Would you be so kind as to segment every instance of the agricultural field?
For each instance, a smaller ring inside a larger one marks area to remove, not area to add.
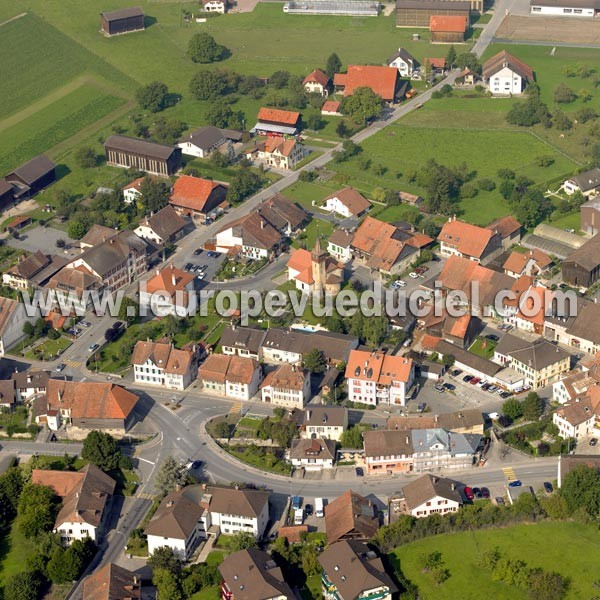
[[[397,548],[389,557],[409,580],[418,586],[420,598],[424,600],[443,600],[491,598],[495,600],[524,600],[529,597],[525,590],[492,580],[491,573],[479,567],[479,560],[483,553],[498,548],[501,554],[516,560],[522,560],[531,568],[538,567],[548,571],[556,571],[568,579],[567,599],[593,598],[597,593],[592,584],[598,580],[597,567],[600,557],[597,527],[573,522],[544,522],[533,525],[519,525],[503,528],[434,536]],[[439,585],[435,584],[431,576],[422,570],[422,556],[433,552],[440,552],[451,577]],[[576,552],[573,545],[573,540],[577,540]]]

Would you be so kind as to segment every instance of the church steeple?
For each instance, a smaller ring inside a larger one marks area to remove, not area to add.
[[[326,277],[327,253],[321,247],[319,236],[317,236],[314,248],[311,254],[312,271],[313,279],[313,291],[318,292],[324,291],[325,287]]]

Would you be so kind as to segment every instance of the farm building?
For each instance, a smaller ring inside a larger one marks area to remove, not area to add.
[[[319,0],[297,1],[293,0],[284,4],[283,11],[290,14],[325,15],[364,16],[378,16],[380,8],[380,3],[358,0],[343,0],[339,1],[331,0]]]
[[[575,17],[594,17],[600,15],[600,0],[530,0],[530,11],[532,15],[558,16]]]
[[[581,246],[568,255],[564,260],[562,264],[562,276],[565,283],[573,286],[586,288],[590,286],[600,279],[600,235],[595,235]]]
[[[6,175],[5,179],[13,188],[13,194],[16,199],[31,197],[56,180],[56,164],[43,154],[41,154],[18,167],[13,171]]]
[[[519,94],[523,93],[528,82],[534,81],[534,73],[531,67],[504,50],[486,60],[482,67],[482,76],[484,81],[488,84],[490,92],[494,95],[506,95]]]
[[[112,135],[104,142],[107,164],[111,166],[130,168],[134,168],[157,175],[169,176],[177,172],[182,167],[182,152],[181,148],[156,143],[120,135]]]
[[[357,88],[363,87],[367,87],[382,98],[385,102],[395,102],[400,96],[400,86],[397,69],[391,69],[385,66],[359,65],[349,65],[347,73],[339,73],[334,76],[334,85],[337,90],[343,89],[343,93],[344,97],[352,95]]]
[[[214,151],[227,142],[226,138],[219,128],[212,126],[206,126],[195,130],[179,140],[178,145],[182,150],[183,154],[189,155],[201,158],[206,158]]]
[[[470,24],[470,13],[471,9],[481,11],[483,3],[482,0],[474,0],[470,2],[467,0],[396,0],[396,27],[418,27],[429,28],[430,20],[431,16],[464,16],[467,20],[467,24]]]
[[[272,136],[277,135],[296,135],[300,128],[301,114],[297,112],[262,107],[259,111],[256,124],[250,132],[255,134]]]
[[[461,15],[451,16],[441,16],[437,15],[430,17],[430,25],[431,41],[434,43],[460,43],[464,42],[467,25],[467,18]]]
[[[0,209],[3,209],[13,202],[14,198],[14,192],[12,184],[11,184],[4,179],[0,179]]]
[[[109,12],[101,13],[101,31],[107,36],[124,34],[136,31],[144,30],[144,11],[139,7],[131,7]]]

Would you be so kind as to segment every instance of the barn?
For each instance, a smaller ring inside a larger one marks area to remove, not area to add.
[[[101,13],[101,30],[104,35],[109,36],[124,34],[145,29],[144,20],[144,13],[141,7],[131,7],[109,12]]]
[[[483,2],[478,0],[471,1],[467,0],[396,0],[396,27],[418,27],[429,28],[431,16],[465,16],[467,21],[467,27],[470,23],[470,13],[473,3],[478,5]]]
[[[12,185],[15,199],[20,199],[33,196],[56,180],[56,164],[42,153],[36,157],[18,167],[13,171],[5,176],[5,180]]]
[[[107,164],[112,166],[136,169],[158,175],[169,176],[177,172],[182,167],[182,152],[181,148],[156,143],[120,135],[112,135],[104,142]]]
[[[465,16],[460,15],[446,16],[436,15],[430,17],[430,25],[431,41],[434,43],[460,43],[464,42],[467,24],[467,20]]]
[[[287,135],[292,136],[298,134],[301,124],[301,116],[299,112],[289,111],[262,107],[259,111],[256,124],[250,132],[260,135],[277,136],[283,136]]]

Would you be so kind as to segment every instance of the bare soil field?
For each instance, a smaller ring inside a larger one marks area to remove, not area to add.
[[[596,44],[600,45],[600,28],[596,20],[559,17],[531,16],[513,16],[509,15],[503,21],[496,34],[496,39],[501,39],[521,41],[535,41],[553,43]]]

